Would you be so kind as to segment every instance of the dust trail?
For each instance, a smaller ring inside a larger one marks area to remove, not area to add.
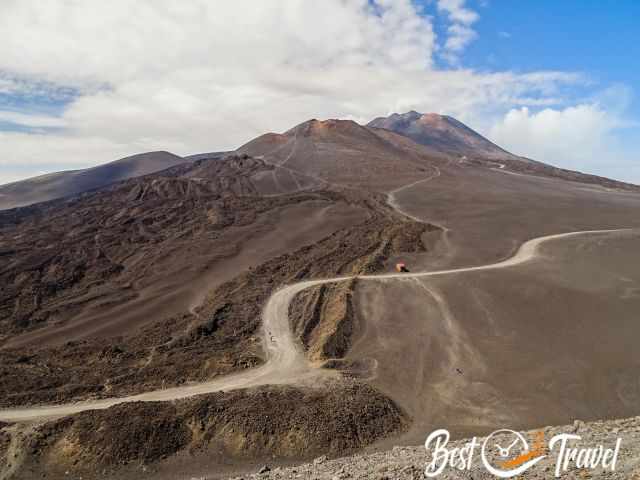
[[[410,219],[420,223],[429,223],[436,226],[441,229],[443,233],[442,238],[446,248],[451,251],[453,249],[449,239],[449,229],[443,225],[439,224],[434,221],[430,220],[428,222],[405,211],[400,205],[397,200],[396,194],[402,191],[407,190],[421,184],[426,183],[441,176],[441,171],[437,166],[433,166],[435,173],[427,177],[397,188],[387,193],[387,204],[397,211],[397,212]]]
[[[397,188],[387,193],[387,204],[393,208],[404,216],[420,223],[426,223],[423,219],[417,217],[403,210],[401,206],[397,202],[396,194],[400,192],[411,188],[417,185],[428,182],[432,180],[441,176],[441,170],[436,166],[434,165],[435,173],[425,178],[418,180],[406,185]]]
[[[280,166],[283,166],[291,159],[295,152],[297,148],[298,128],[296,128],[294,133],[293,144],[292,148],[288,155],[280,164]]]
[[[434,300],[437,306],[443,321],[443,326],[446,331],[449,340],[451,344],[448,350],[448,366],[444,367],[450,371],[460,365],[467,365],[472,364],[475,369],[479,368],[484,371],[485,367],[480,355],[472,349],[472,343],[469,339],[465,331],[461,328],[450,309],[443,296],[435,287],[429,286],[422,282],[416,276],[411,279]]]

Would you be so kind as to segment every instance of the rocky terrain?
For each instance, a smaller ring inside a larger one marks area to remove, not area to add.
[[[334,459],[330,459],[325,455],[316,458],[313,462],[287,468],[271,467],[267,464],[259,468],[255,473],[242,476],[228,477],[236,480],[262,479],[269,480],[300,479],[331,480],[353,479],[358,480],[416,480],[425,478],[424,471],[433,458],[427,452],[424,446],[408,447],[397,446],[388,451]],[[568,433],[579,435],[582,439],[574,441],[570,444],[572,448],[592,448],[602,445],[606,448],[614,448],[618,439],[622,439],[620,451],[615,471],[600,468],[592,469],[577,468],[572,462],[559,478],[574,479],[605,479],[636,480],[640,479],[640,417],[626,419],[585,423],[578,420],[570,425],[543,428],[523,433],[529,442],[542,431],[547,442],[555,435]],[[486,470],[481,462],[478,448],[470,469],[461,471],[456,469],[448,468],[435,478],[446,480],[461,479],[492,479],[497,478]],[[554,478],[559,448],[557,445],[553,452],[545,451],[547,457],[516,478],[525,479],[541,479]],[[493,466],[503,460],[499,455],[497,449],[489,449],[487,457]],[[469,439],[452,441],[447,445],[450,449],[464,447]],[[219,478],[216,474],[204,478]],[[477,440],[482,443],[486,437],[482,437]]]
[[[324,452],[337,455],[363,447],[385,436],[405,428],[407,420],[403,413],[389,400],[367,385],[351,382],[300,388],[289,387],[242,390],[200,396],[176,402],[121,404],[106,410],[85,412],[55,421],[22,427],[5,425],[0,432],[0,479],[10,472],[18,472],[13,478],[66,478],[70,470],[77,476],[98,476],[102,478],[137,478],[143,474],[149,476],[173,467],[168,459],[183,456],[193,464],[237,464],[270,459],[274,456],[284,459],[308,458]]]
[[[262,354],[256,338],[261,309],[272,290],[295,279],[371,271],[381,268],[389,256],[400,251],[425,251],[419,236],[428,226],[401,220],[375,196],[322,190],[281,196],[258,196],[249,176],[270,166],[248,157],[230,157],[225,161],[204,161],[156,176],[133,180],[68,202],[64,201],[2,213],[4,234],[1,276],[8,287],[2,290],[0,322],[7,340],[1,352],[0,385],[3,406],[55,402],[117,395],[197,381],[260,364]],[[158,310],[137,312],[103,323],[102,318],[113,317],[115,308],[149,299],[148,287],[160,293],[159,284],[166,283],[165,292],[177,281],[184,281],[184,265],[207,270],[207,263],[234,256],[239,246],[233,239],[250,237],[265,228],[259,221],[276,209],[305,203],[335,205],[368,213],[360,220],[312,244],[255,265],[220,285],[203,299],[197,309],[170,316],[166,311],[158,318],[148,317]],[[202,265],[190,264],[194,256],[201,258]],[[56,229],[42,229],[43,221]]]
[[[542,424],[563,424],[573,419],[622,418],[637,414],[640,387],[634,374],[640,366],[636,345],[640,284],[638,237],[640,192],[637,186],[563,170],[510,155],[455,120],[431,115],[417,125],[426,136],[410,135],[393,121],[367,126],[344,120],[307,121],[283,133],[261,135],[232,154],[202,154],[164,170],[123,180],[72,196],[0,212],[0,407],[8,423],[0,425],[0,479],[67,476],[127,478],[221,477],[255,471],[267,463],[276,475],[292,473],[304,479],[334,464],[323,460],[295,472],[275,469],[324,455],[338,457],[365,448],[381,451],[400,444],[388,454],[378,453],[376,467],[398,461],[398,470],[372,471],[362,456],[365,475],[415,475],[418,450],[402,446],[419,444],[433,425],[446,425],[456,438],[485,434],[508,424],[523,431]],[[512,256],[525,241],[555,233],[601,231],[546,244],[525,262],[505,268],[475,271],[469,267],[495,265]],[[284,337],[295,360],[312,376],[259,378]],[[149,391],[146,403],[133,396],[122,404],[84,404],[64,417],[45,406],[121,397]],[[296,292],[270,310],[283,327],[275,339],[265,327],[266,309],[283,291]],[[392,273],[396,262],[404,262],[410,272],[424,273],[465,267],[464,271],[421,278]],[[304,280],[332,281],[295,291]],[[30,411],[18,424],[8,413]],[[237,380],[256,374],[259,380],[248,385]],[[198,392],[192,388],[213,384],[226,386]],[[193,393],[172,397],[173,387]],[[327,470],[332,476],[357,473]]]

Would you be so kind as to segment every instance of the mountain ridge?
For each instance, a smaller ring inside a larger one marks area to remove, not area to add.
[[[421,173],[442,161],[454,161],[461,165],[503,169],[507,172],[552,177],[610,188],[633,190],[640,188],[633,184],[595,175],[564,169],[513,154],[490,141],[454,117],[432,113],[423,114],[413,110],[402,114],[394,113],[386,117],[378,117],[365,125],[347,119],[307,120],[281,133],[265,133],[242,145],[235,152],[264,158],[277,169],[269,173],[273,192],[289,191],[327,183],[327,176],[336,179],[338,183],[358,184],[363,171],[366,175],[372,166],[380,180],[377,188],[382,190],[393,185],[386,181],[385,174],[394,169],[394,176],[403,171],[405,175],[402,181],[419,177]],[[166,151],[153,151],[134,155],[86,169],[53,172],[0,186],[0,210],[20,207],[79,194],[124,180],[154,173],[180,164],[206,159],[220,159],[234,152],[209,152],[181,157]],[[378,158],[376,162],[370,163],[369,158]]]
[[[492,159],[515,159],[526,160],[507,151],[484,137],[468,126],[451,116],[432,113],[423,114],[413,110],[403,114],[395,113],[387,117],[378,117],[367,124],[368,127],[387,129],[406,136],[421,144],[432,147],[444,153],[457,153],[464,156],[480,156]]]
[[[259,136],[240,147],[236,152],[262,158],[277,167],[273,177],[290,175],[294,172],[326,180],[331,177],[335,183],[357,185],[364,182],[372,186],[370,177],[377,176],[375,188],[385,191],[395,186],[390,179],[404,173],[402,181],[423,176],[420,172],[452,162],[461,167],[499,169],[506,173],[556,178],[600,187],[633,191],[640,189],[637,185],[591,174],[565,169],[513,154],[496,145],[463,123],[450,116],[435,114],[423,114],[412,111],[403,114],[393,114],[388,117],[379,117],[363,126],[352,120],[331,119],[325,120],[309,119],[281,133],[270,132]]]
[[[190,161],[167,151],[153,151],[133,155],[110,162],[85,169],[69,170],[50,173],[6,184],[0,186],[0,210],[24,206],[74,195],[105,186],[124,180],[157,172]]]
[[[161,425],[207,425],[169,451],[184,450],[185,459],[198,469],[221,466],[212,452],[225,451],[225,461],[238,463],[291,460],[332,451],[311,442],[322,423],[327,439],[343,438],[356,449],[378,440],[404,446],[421,442],[432,425],[447,425],[456,437],[481,434],[507,425],[520,429],[584,418],[624,417],[636,413],[640,391],[632,381],[637,370],[636,319],[640,307],[638,262],[639,192],[608,189],[585,175],[575,177],[545,164],[441,154],[398,133],[339,120],[311,120],[280,134],[265,134],[242,147],[246,152],[221,158],[202,159],[65,198],[0,213],[0,327],[0,397],[4,408],[31,407],[138,394],[201,385],[229,374],[261,375],[265,360],[292,336],[307,361],[324,366],[337,383],[316,383],[323,396],[311,396],[297,368],[280,383],[244,391],[227,388],[195,401],[186,411],[163,396]],[[41,432],[59,431],[38,454],[25,443],[23,472],[32,465],[54,479],[46,459],[72,458],[59,475],[87,464],[85,478],[96,478],[106,469],[123,469],[118,457],[102,457],[103,438],[94,431],[139,432],[141,444],[170,445],[176,430],[157,427],[156,405],[125,403],[100,413],[83,412],[57,423],[43,424]],[[531,238],[554,237],[531,261],[489,270],[482,265],[501,264]],[[304,413],[274,432],[272,418],[282,418],[283,405],[294,405]],[[369,413],[363,418],[341,413],[318,420],[317,401],[323,412],[343,412],[347,405]],[[75,441],[77,431],[87,432],[76,457],[66,456],[67,440]],[[145,457],[126,447],[132,465],[145,460],[164,470],[165,460]],[[238,430],[266,450],[237,449]],[[220,416],[221,405],[233,406],[241,415]],[[282,286],[309,286],[292,298]],[[341,284],[305,283],[342,277]],[[568,309],[580,322],[580,329],[567,319]],[[393,273],[400,262],[412,273]],[[292,448],[291,429],[301,432]],[[619,328],[609,328],[607,317],[615,318]],[[356,391],[343,381],[363,384]],[[221,443],[198,443],[204,437]]]

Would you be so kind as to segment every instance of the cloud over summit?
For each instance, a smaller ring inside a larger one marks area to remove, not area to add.
[[[438,69],[435,59],[442,51],[458,58],[476,34],[473,27],[481,18],[461,0],[439,0],[428,14],[410,0],[324,0],[318,3],[301,0],[213,2],[206,0],[186,1],[38,2],[31,0],[6,0],[0,3],[0,91],[12,98],[46,94],[58,98],[58,108],[44,112],[14,104],[0,103],[0,117],[17,122],[23,131],[1,131],[0,182],[62,168],[88,166],[147,150],[167,149],[179,154],[234,148],[265,131],[281,131],[310,118],[343,117],[365,122],[379,115],[412,109],[448,113],[486,131],[509,110],[539,102],[546,105],[556,102],[560,87],[582,81],[578,75],[566,72],[478,72],[464,68]],[[438,38],[433,27],[434,15],[440,15],[449,25],[445,38]],[[43,132],[33,127],[55,125],[55,131]]]

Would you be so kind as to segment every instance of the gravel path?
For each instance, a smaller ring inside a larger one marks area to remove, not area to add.
[[[271,296],[263,311],[263,341],[268,361],[263,365],[254,369],[203,383],[148,392],[132,396],[51,406],[0,410],[0,420],[13,422],[60,417],[94,409],[104,409],[120,403],[139,401],[169,401],[212,392],[272,384],[290,384],[317,381],[336,374],[332,371],[316,368],[308,362],[305,355],[290,329],[288,315],[289,305],[297,293],[312,286],[343,281],[355,278],[353,276],[303,281],[280,289]],[[361,280],[374,280],[400,278],[419,278],[511,267],[530,261],[538,255],[538,247],[545,242],[584,235],[605,234],[623,231],[628,229],[579,231],[539,237],[525,242],[512,257],[500,262],[480,266],[433,271],[405,273],[392,273],[357,276]]]

